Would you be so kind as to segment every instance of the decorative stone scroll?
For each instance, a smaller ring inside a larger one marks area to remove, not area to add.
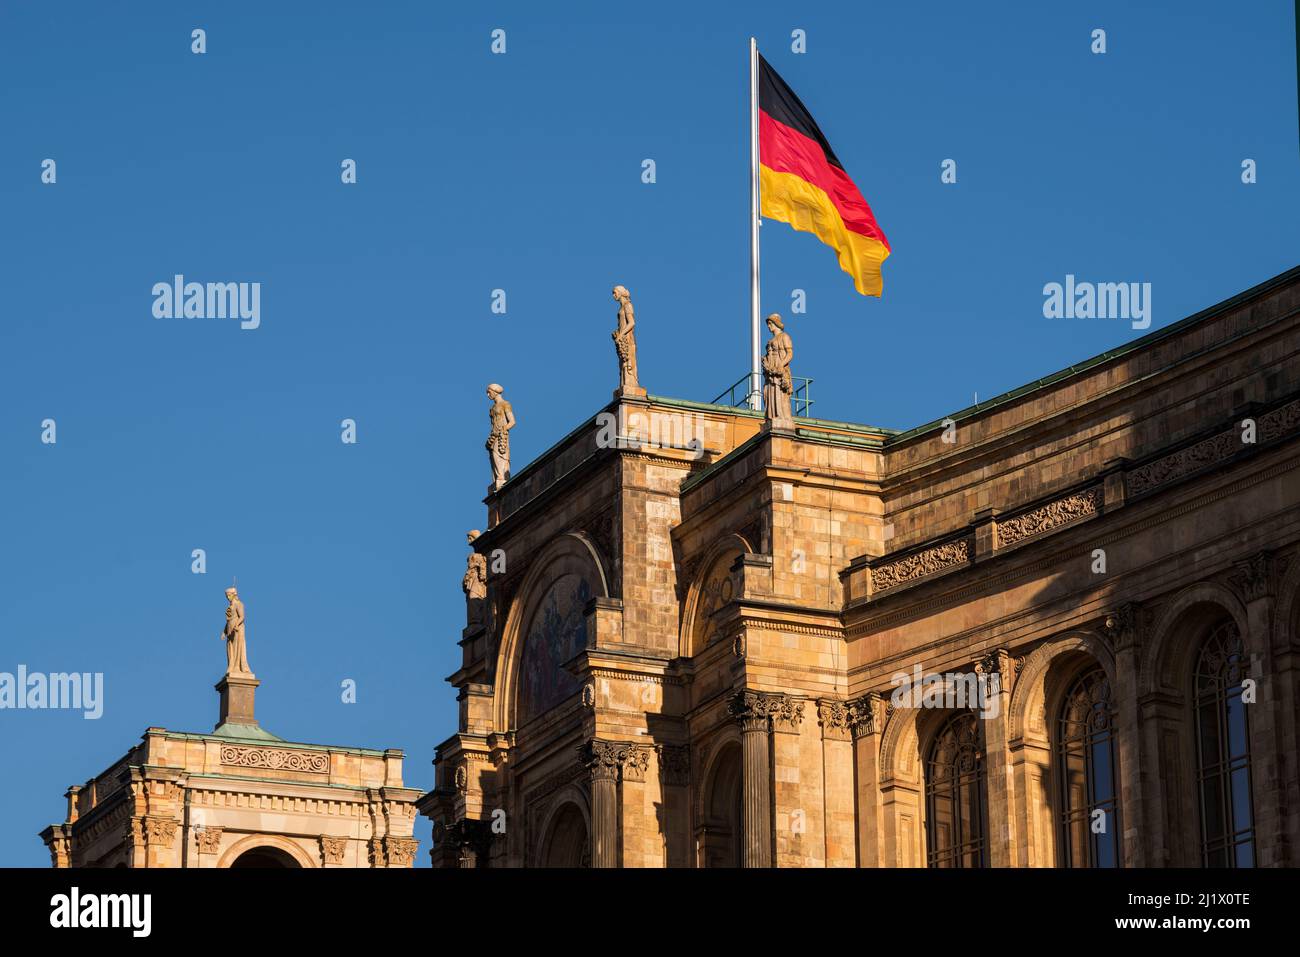
[[[971,549],[970,538],[963,538],[926,549],[896,560],[876,566],[871,569],[871,581],[873,594],[909,583],[969,562]]]
[[[326,753],[267,748],[245,747],[224,744],[221,749],[221,764],[247,768],[288,771],[306,773],[329,773],[329,757]]]
[[[1011,518],[998,520],[996,527],[999,547],[1005,547],[1089,517],[1100,512],[1104,499],[1102,486],[1095,486],[1056,500]]]

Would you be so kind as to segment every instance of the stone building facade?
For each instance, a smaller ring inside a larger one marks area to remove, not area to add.
[[[212,733],[185,733],[150,726],[136,746],[104,772],[68,790],[66,820],[40,832],[55,867],[214,868],[412,867],[418,846],[412,834],[420,790],[403,787],[401,750],[383,751],[287,742],[259,727],[253,712],[256,678],[227,675],[217,687],[221,697],[221,721]]]
[[[447,680],[459,689],[459,731],[436,749],[436,786],[418,805],[434,822],[433,863],[446,866],[1300,866],[1300,695],[1300,268],[1118,349],[975,407],[905,432],[807,418],[774,430],[750,410],[623,394],[488,496],[488,528],[472,545],[489,564],[488,596],[462,633],[463,666]]]

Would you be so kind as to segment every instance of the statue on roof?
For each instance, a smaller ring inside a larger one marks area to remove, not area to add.
[[[248,662],[245,635],[245,613],[244,606],[238,595],[236,588],[232,586],[224,591],[228,601],[225,626],[220,637],[226,642],[227,660],[227,675],[252,675]]]
[[[498,491],[510,478],[510,462],[509,431],[515,426],[516,422],[510,403],[503,398],[504,389],[500,384],[492,383],[487,386],[487,395],[492,403],[490,410],[491,429],[486,444],[492,470],[493,478],[492,491]]]
[[[639,386],[635,334],[635,317],[629,291],[623,285],[615,285],[612,291],[613,297],[619,304],[617,315],[617,327],[611,335],[614,342],[619,363],[620,383],[617,395],[629,395],[644,396],[646,391]]]
[[[767,317],[766,323],[771,336],[762,360],[764,378],[763,399],[766,426],[789,429],[793,429],[792,400],[793,385],[790,367],[793,353],[792,338],[785,332],[783,322],[779,314],[773,313]]]
[[[479,530],[472,530],[467,533],[467,543],[471,548],[462,582],[462,588],[466,596],[467,608],[467,620],[471,625],[483,621],[483,608],[487,595],[487,564],[486,557],[474,549],[474,542],[481,534]]]

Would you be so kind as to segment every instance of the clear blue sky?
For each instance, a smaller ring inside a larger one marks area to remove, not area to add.
[[[467,4],[41,3],[7,0],[0,7],[0,257],[4,306],[0,408],[0,570],[7,591],[0,670],[105,672],[105,715],[0,710],[0,864],[47,864],[37,830],[62,818],[64,788],[106,768],[150,726],[209,731],[216,715],[225,586],[239,576],[263,726],[287,739],[406,750],[408,784],[432,786],[432,748],[455,730],[454,692],[442,679],[458,667],[465,529],[484,526],[486,382],[503,382],[518,417],[513,456],[523,465],[608,400],[616,381],[610,284],[626,283],[636,301],[642,382],[654,393],[707,401],[744,372],[747,359],[747,37],[751,35],[812,111],[892,241],[881,300],[858,297],[828,248],[778,222],[764,225],[763,306],[789,314],[791,289],[807,290],[808,314],[792,318],[796,374],[814,377],[818,415],[898,428],[920,424],[1128,341],[1138,334],[1122,321],[1044,319],[1042,287],[1071,273],[1084,280],[1151,282],[1156,329],[1300,263],[1295,41],[1292,3],[902,4]],[[197,281],[261,281],[261,326],[152,318],[151,286],[178,273]],[[191,549],[207,549],[208,574],[191,574]],[[490,30],[506,29],[507,54],[490,54]],[[358,704],[340,703],[342,679],[358,681]],[[358,184],[339,182],[343,159],[358,161]],[[340,442],[341,419],[358,422],[358,444]],[[507,290],[507,315],[489,311],[492,289]],[[193,28],[207,29],[207,54],[190,53]],[[39,182],[43,159],[57,160],[57,184]],[[940,163],[957,160],[958,183],[940,183]],[[1092,29],[1106,29],[1107,53],[1090,53]],[[807,54],[790,52],[791,30],[807,31]],[[40,443],[45,418],[57,420],[57,445]],[[1257,161],[1258,183],[1241,184],[1244,158]],[[656,160],[657,183],[640,182],[645,158]]]

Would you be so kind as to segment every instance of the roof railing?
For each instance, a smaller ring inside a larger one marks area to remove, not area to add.
[[[797,417],[809,417],[811,407],[814,401],[811,395],[811,386],[814,380],[808,377],[792,376],[793,393],[791,397],[792,413]],[[735,407],[748,407],[751,391],[751,376],[746,374],[726,390],[713,399],[711,404]]]

